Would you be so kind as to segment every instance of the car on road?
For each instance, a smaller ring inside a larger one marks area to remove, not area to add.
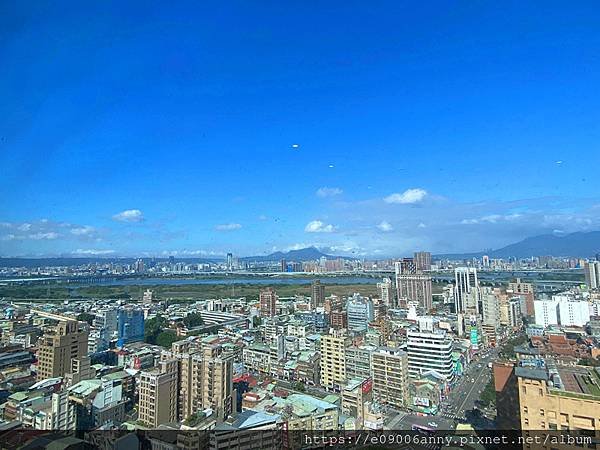
[[[428,422],[428,426],[432,427],[433,428],[437,428],[438,426],[439,425],[435,422]]]

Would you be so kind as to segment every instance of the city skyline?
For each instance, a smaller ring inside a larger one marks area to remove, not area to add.
[[[0,162],[4,176],[0,178],[0,256],[109,256],[149,254],[220,257],[233,250],[238,255],[257,255],[313,246],[341,255],[387,257],[424,249],[436,253],[460,253],[500,247],[534,235],[600,230],[599,181],[588,172],[599,163],[597,93],[589,87],[599,84],[597,9],[591,1],[540,12],[539,6],[510,3],[501,5],[441,4],[437,10],[386,2],[377,6],[333,5],[315,10],[299,3],[283,7],[237,4],[209,7],[187,4],[142,8],[132,3],[116,8],[68,3],[67,8],[9,3],[0,6],[0,55],[7,63],[1,80]]]

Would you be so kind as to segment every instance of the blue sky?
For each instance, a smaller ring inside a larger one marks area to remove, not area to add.
[[[0,8],[0,255],[220,255],[229,250],[242,256],[314,245],[342,254],[393,256],[423,249],[439,252],[474,251],[502,246],[531,235],[600,229],[600,88],[600,9],[595,2],[430,2],[230,2],[226,4],[189,2],[98,2],[1,2]]]

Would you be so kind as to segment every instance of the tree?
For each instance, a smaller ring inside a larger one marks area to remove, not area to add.
[[[493,378],[492,378],[481,393],[480,400],[483,405],[487,407],[487,406],[495,404],[496,400],[496,394],[495,389],[494,382]]]
[[[155,317],[147,320],[146,320],[144,324],[144,342],[152,344],[157,344],[157,338],[162,331],[167,327],[168,323],[167,319],[159,315]]]
[[[81,313],[76,317],[78,321],[86,322],[90,325],[92,325],[95,317],[93,314],[85,313]]]
[[[202,317],[203,316],[199,313],[191,313],[186,316],[183,320],[183,322],[187,328],[193,328],[201,325],[204,323]]]
[[[579,360],[578,363],[580,365],[596,367],[600,367],[600,360],[596,358],[591,358],[587,357]]]
[[[171,348],[173,342],[175,342],[179,340],[179,338],[175,332],[171,331],[164,331],[160,333],[159,333],[156,338],[156,345],[158,345],[167,348]]]
[[[296,382],[294,386],[294,389],[297,391],[301,392],[305,392],[306,389],[304,383],[298,382]]]

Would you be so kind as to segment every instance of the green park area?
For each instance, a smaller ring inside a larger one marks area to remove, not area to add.
[[[249,299],[258,299],[259,290],[268,286],[264,285],[245,283],[239,284],[169,284],[151,285],[99,285],[74,287],[65,285],[24,285],[0,286],[0,298],[11,300],[21,300],[47,302],[53,300],[57,301],[95,298],[100,299],[123,299],[136,301],[142,298],[143,292],[147,289],[151,289],[155,300],[173,300],[181,302],[220,298],[232,298],[245,297]],[[348,296],[356,292],[366,296],[377,295],[376,279],[372,284],[327,284],[325,290],[326,295]],[[311,284],[275,284],[271,285],[277,292],[280,298],[291,297],[298,295],[310,296]]]

